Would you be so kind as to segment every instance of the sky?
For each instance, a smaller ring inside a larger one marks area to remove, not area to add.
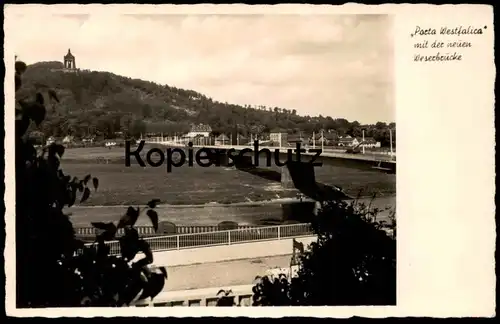
[[[19,59],[29,64],[41,61],[62,61],[69,48],[76,58],[77,68],[103,71],[196,91],[222,102],[238,104],[262,105],[297,110],[298,114],[315,116],[320,114],[362,123],[389,122],[395,121],[392,21],[389,15],[280,15],[276,14],[228,15],[187,15],[147,14],[135,15],[101,14],[97,12],[89,15],[33,14],[17,16],[8,31],[13,37],[15,52]]]

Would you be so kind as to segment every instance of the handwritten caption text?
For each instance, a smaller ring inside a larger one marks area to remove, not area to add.
[[[472,37],[484,34],[488,26],[478,27],[469,26],[467,27],[460,26],[451,28],[446,26],[438,28],[424,28],[420,26],[416,26],[414,32],[409,36],[417,38],[414,47],[418,52],[413,54],[413,58],[415,62],[439,62],[462,61],[464,56],[465,50],[473,46]]]

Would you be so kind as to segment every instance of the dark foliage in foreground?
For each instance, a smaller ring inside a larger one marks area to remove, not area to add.
[[[253,288],[253,306],[315,306],[396,305],[396,227],[394,215],[390,216],[391,224],[376,220],[378,210],[354,202],[350,204],[335,200],[324,203],[313,226],[319,241],[311,243],[310,248],[300,255],[298,276],[290,280],[284,274],[275,279],[267,276],[261,277]],[[392,231],[392,235],[386,232]]]
[[[60,160],[64,154],[64,146],[54,144],[38,151],[29,140],[28,131],[33,122],[37,128],[45,118],[47,105],[57,105],[59,100],[56,92],[50,89],[45,89],[44,93],[38,92],[29,100],[17,100],[16,105],[15,138],[16,158],[16,294],[18,307],[66,307],[89,306],[124,306],[138,299],[153,298],[162,290],[167,276],[164,268],[152,270],[147,267],[154,259],[147,242],[141,240],[134,226],[143,209],[157,229],[158,217],[154,209],[157,200],[151,201],[144,209],[130,207],[118,223],[98,223],[92,224],[102,232],[97,235],[94,245],[86,246],[75,238],[73,226],[64,209],[89,199],[92,190],[98,190],[99,180],[88,175],[81,179],[67,175],[60,169]],[[120,240],[120,255],[111,255],[109,246],[104,242],[115,239],[117,228],[125,228],[125,234]],[[19,91],[22,81],[21,76],[26,70],[26,64],[16,61],[15,89]],[[144,256],[141,260],[135,256],[141,252]]]
[[[236,304],[234,300],[234,296],[232,294],[232,290],[226,290],[220,289],[217,295],[218,299],[216,305],[217,307],[221,307],[236,306]]]

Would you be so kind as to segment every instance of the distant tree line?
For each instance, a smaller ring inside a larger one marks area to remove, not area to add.
[[[161,85],[146,81],[119,76],[106,72],[81,71],[77,73],[66,73],[61,70],[62,62],[43,62],[30,65],[26,72],[26,82],[19,91],[19,97],[28,97],[45,88],[54,89],[60,98],[60,104],[48,107],[45,123],[38,128],[45,136],[61,137],[67,135],[72,135],[78,138],[93,136],[104,138],[115,138],[118,131],[126,137],[137,137],[145,133],[162,133],[166,135],[178,135],[189,131],[192,124],[204,123],[211,126],[215,134],[230,133],[237,127],[239,134],[246,135],[258,133],[267,133],[276,128],[280,128],[296,134],[301,133],[311,134],[323,130],[335,131],[336,136],[361,136],[364,128],[365,135],[381,142],[383,146],[389,146],[389,128],[395,129],[395,123],[388,124],[381,122],[371,125],[362,125],[356,121],[351,122],[342,118],[335,119],[323,116],[299,116],[296,110],[273,107],[247,105],[241,106],[218,101],[191,90],[186,90],[166,85]]]

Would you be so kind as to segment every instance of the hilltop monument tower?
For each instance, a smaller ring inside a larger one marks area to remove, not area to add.
[[[68,53],[64,56],[64,69],[67,70],[76,70],[76,66],[75,59],[74,55],[71,53],[70,49],[68,49]]]

